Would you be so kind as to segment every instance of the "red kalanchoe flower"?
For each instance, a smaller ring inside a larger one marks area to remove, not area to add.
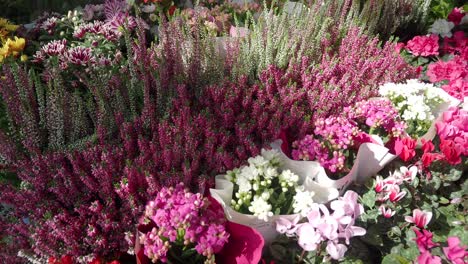
[[[436,35],[431,35],[429,36],[417,36],[415,37],[407,43],[406,48],[408,50],[414,55],[417,56],[421,56],[426,57],[439,54],[438,49],[439,51],[439,43],[438,45],[439,37]]]
[[[451,262],[455,264],[463,264],[468,263],[468,255],[467,246],[460,246],[460,239],[457,237],[449,237],[447,241],[448,243],[448,247],[444,247],[443,249],[444,253]]]

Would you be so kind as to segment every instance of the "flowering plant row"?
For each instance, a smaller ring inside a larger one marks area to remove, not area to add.
[[[0,258],[7,263],[274,263],[463,263],[468,262],[467,211],[468,126],[466,13],[458,7],[426,28],[429,35],[412,36],[400,44],[373,35],[388,36],[409,21],[418,21],[429,5],[427,0],[399,3],[346,0],[308,3],[265,3],[262,8],[256,3],[107,0],[62,14],[46,13],[31,24],[18,27],[0,19],[1,50],[0,95]]]

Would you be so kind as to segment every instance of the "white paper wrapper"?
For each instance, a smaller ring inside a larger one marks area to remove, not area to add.
[[[331,187],[332,188],[336,188],[341,194],[351,182],[364,183],[369,178],[375,175],[397,156],[392,154],[391,155],[388,148],[384,147],[382,141],[379,137],[372,136],[375,141],[381,144],[371,143],[365,143],[360,146],[353,166],[350,172],[345,176],[337,180],[333,180],[329,178],[324,169],[319,162],[313,161],[297,161],[289,159],[281,150],[281,140],[275,141],[272,145],[273,149],[277,149],[281,152],[282,158],[290,160],[289,161],[290,166],[303,167],[307,167],[309,177],[307,179],[304,183],[305,187],[309,184],[316,184],[323,188]],[[319,195],[317,191],[315,195]]]
[[[292,221],[298,214],[286,215],[276,215],[272,217],[266,222],[257,218],[256,216],[243,214],[238,212],[231,208],[231,203],[234,187],[233,183],[226,179],[224,175],[218,175],[215,180],[215,189],[210,189],[211,196],[217,200],[223,207],[228,220],[237,223],[249,226],[258,230],[264,238],[266,244],[270,243],[278,234],[276,230],[275,222],[280,217],[284,217]],[[335,187],[331,186],[322,186],[313,180],[316,171],[314,162],[295,161],[290,159],[281,152],[281,149],[276,147],[276,144],[281,144],[280,140],[272,144],[272,147],[280,151],[280,159],[282,163],[281,170],[289,169],[300,177],[299,184],[303,184],[306,190],[316,192],[313,198],[316,203],[325,203],[338,197],[339,193]]]

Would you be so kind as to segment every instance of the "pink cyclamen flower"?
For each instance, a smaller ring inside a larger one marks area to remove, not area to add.
[[[380,213],[386,218],[390,218],[395,214],[395,210],[394,212],[391,208],[386,209],[384,205],[381,205],[379,208]]]
[[[313,225],[309,223],[304,223],[299,227],[297,231],[298,239],[298,243],[304,250],[309,251],[313,251],[317,249],[319,243],[321,242],[322,238],[319,232],[317,232]]]
[[[388,196],[390,201],[393,202],[397,202],[401,200],[406,194],[406,191],[400,191],[400,187],[397,185],[393,185],[389,188],[389,192]]]
[[[419,250],[421,253],[427,251],[432,248],[439,245],[438,243],[434,243],[432,240],[433,235],[430,231],[424,230],[420,231],[416,228],[413,228],[414,233],[415,231],[416,237],[414,240],[415,240]]]
[[[276,219],[276,228],[277,232],[282,234],[286,234],[286,236],[293,236],[299,226],[300,225],[297,225],[300,219],[300,215],[297,215],[292,221],[284,217],[280,217],[277,221]]]
[[[375,183],[375,187],[374,188],[376,193],[379,193],[385,190],[386,186],[386,183],[381,176],[377,176],[376,179]]]
[[[357,202],[359,196],[356,192],[352,191],[346,191],[346,193],[342,196],[344,197],[339,197],[338,200],[332,201],[330,205],[331,209],[335,210],[334,211],[334,216],[336,217],[340,217],[346,215],[350,215],[356,218],[360,216],[364,211],[364,209],[362,205]]]
[[[421,56],[425,57],[439,54],[438,49],[439,51],[439,43],[438,45],[439,37],[436,35],[432,35],[428,36],[417,36],[415,37],[407,43],[406,47],[413,55],[417,56]]]
[[[418,256],[417,261],[418,264],[441,264],[441,258],[437,256],[432,256],[430,252],[428,251],[426,251],[422,253],[420,254],[422,255]]]
[[[399,176],[403,181],[412,182],[416,176],[418,171],[418,168],[415,166],[411,166],[410,168],[403,166],[400,168]]]
[[[460,246],[460,239],[457,237],[449,237],[447,241],[448,243],[448,247],[444,247],[443,249],[444,253],[451,262],[455,264],[463,264],[468,263],[468,255],[467,246]]]
[[[347,248],[345,245],[336,243],[332,241],[328,241],[326,249],[328,254],[330,255],[332,259],[338,260],[342,259],[347,250]]]
[[[410,223],[413,223],[418,227],[422,229],[426,228],[425,227],[430,221],[432,217],[432,212],[421,211],[420,209],[414,209],[413,212],[413,216],[406,216],[404,220]]]

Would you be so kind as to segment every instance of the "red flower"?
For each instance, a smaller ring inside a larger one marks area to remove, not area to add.
[[[456,25],[458,25],[461,21],[465,14],[462,8],[454,8],[450,14],[448,16],[448,21],[450,21],[454,23]]]
[[[405,162],[410,160],[414,157],[416,153],[415,151],[416,143],[417,141],[409,137],[406,137],[402,139],[398,138],[390,140],[387,144],[387,147],[391,150],[393,154],[397,155]]]
[[[459,147],[454,141],[450,140],[445,140],[441,138],[440,148],[445,157],[445,159],[449,164],[454,165],[461,163],[461,151]]]
[[[172,5],[170,8],[169,6],[168,13],[170,16],[174,15],[175,12],[177,8],[176,6]]]
[[[429,139],[429,141],[424,140],[426,139],[421,139],[422,143],[423,144],[421,149],[422,149],[424,153],[430,152],[434,151],[435,148],[433,143]]]
[[[425,168],[429,167],[434,161],[443,159],[443,155],[436,153],[424,153],[422,157],[421,158],[423,165]]]
[[[408,50],[414,55],[417,56],[421,56],[425,57],[439,54],[438,49],[439,51],[439,45],[438,43],[439,39],[437,35],[432,35],[430,36],[417,36],[415,37],[407,43],[406,48]]]
[[[261,234],[254,229],[250,227],[242,225],[228,221],[226,227],[227,231],[231,234],[229,241],[224,247],[222,251],[216,255],[216,259],[218,263],[233,264],[244,264],[259,263],[262,255],[262,251],[264,244],[264,240]]]

